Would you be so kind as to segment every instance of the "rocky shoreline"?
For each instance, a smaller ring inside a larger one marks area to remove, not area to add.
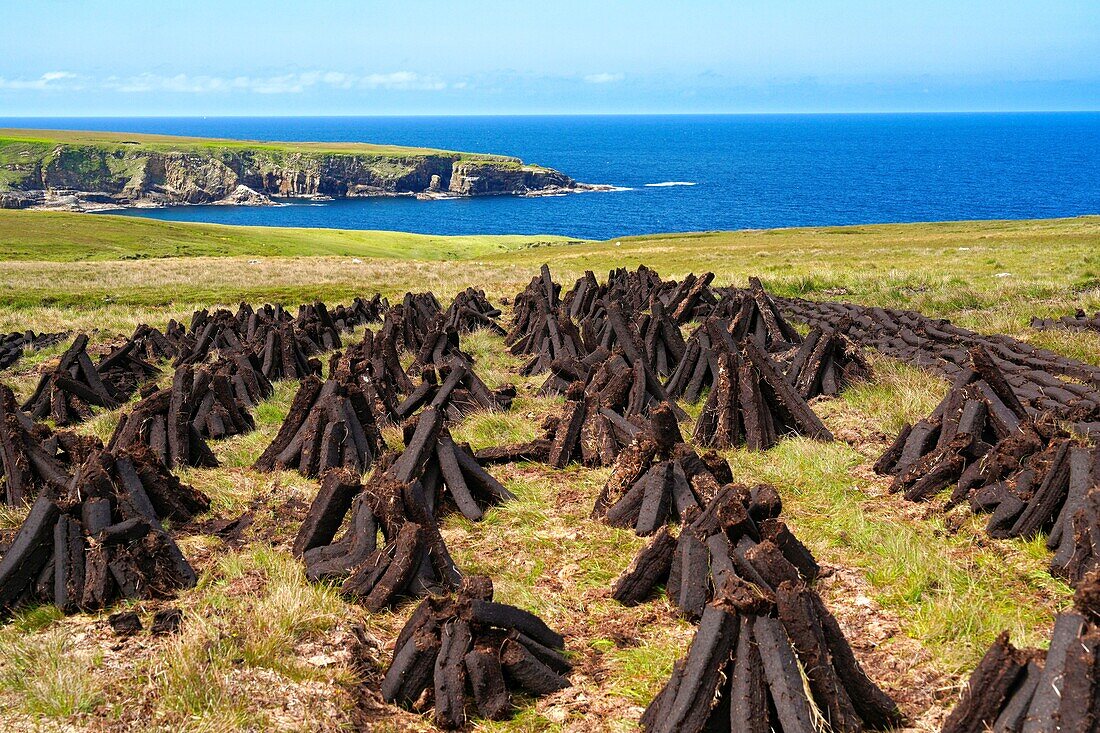
[[[104,193],[69,190],[42,190],[0,193],[0,209],[17,209],[85,213],[101,213],[134,209],[157,209],[177,207],[210,205],[217,206],[289,206],[279,199],[325,202],[334,201],[338,198],[349,199],[413,197],[421,201],[431,201],[490,196],[518,196],[528,198],[548,197],[593,192],[621,190],[615,185],[578,183],[572,186],[554,186],[528,191],[507,191],[479,194],[458,194],[447,191],[397,192],[378,191],[338,197],[323,195],[292,195],[275,198],[241,185],[229,195],[221,199],[196,202],[177,201],[165,196],[150,195],[134,200],[117,200]]]
[[[0,131],[0,208],[88,212],[193,205],[260,206],[280,205],[279,199],[330,200],[356,198],[407,196],[430,200],[502,195],[525,196],[550,196],[615,189],[611,186],[583,184],[556,170],[529,164],[511,157],[353,144],[330,150],[320,143],[244,143],[235,141],[159,138],[148,142],[113,133],[87,133],[88,139],[72,140],[77,133],[53,133],[60,139],[51,140],[49,131]]]

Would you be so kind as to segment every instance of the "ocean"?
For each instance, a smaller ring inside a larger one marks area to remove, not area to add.
[[[322,203],[297,201],[283,207],[184,207],[126,212],[156,219],[250,225],[394,230],[439,234],[518,233],[605,239],[641,233],[975,219],[1008,219],[1058,217],[1100,213],[1100,113],[1036,113],[1028,114],[901,114],[839,115],[226,118],[0,118],[0,126],[103,130],[288,141],[359,141],[506,154],[558,169],[580,181],[615,185],[624,190],[539,198],[505,197],[439,201],[387,198]]]

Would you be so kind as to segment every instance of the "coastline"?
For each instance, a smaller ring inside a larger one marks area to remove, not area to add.
[[[87,212],[194,205],[247,206],[273,206],[280,198],[318,201],[403,196],[434,200],[490,196],[556,196],[570,193],[615,189],[607,185],[580,183],[563,172],[508,156],[360,143],[289,143],[98,132],[0,129],[0,209],[34,209]]]

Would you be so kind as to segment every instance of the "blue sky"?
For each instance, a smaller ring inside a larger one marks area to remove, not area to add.
[[[206,2],[0,1],[0,116],[40,115],[467,114],[1025,110],[1100,110],[1100,0],[927,0],[908,2],[857,0],[593,1],[555,0],[549,3],[413,0],[402,2]]]

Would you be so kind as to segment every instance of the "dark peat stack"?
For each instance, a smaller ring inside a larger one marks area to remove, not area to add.
[[[1094,573],[1077,588],[1074,609],[1060,614],[1056,618],[1048,650],[1017,649],[1009,641],[1007,630],[1001,634],[972,673],[961,700],[945,722],[942,733],[980,733],[991,730],[1009,733],[1095,733],[1100,730],[1100,575]]]
[[[484,329],[488,330],[502,337],[506,335],[506,331],[496,320],[502,315],[502,311],[491,304],[483,290],[470,287],[458,293],[443,315],[443,322],[447,328],[452,328],[462,334]]]
[[[69,484],[72,465],[83,461],[92,450],[101,445],[97,439],[78,435],[65,431],[53,432],[45,425],[37,423],[19,408],[14,393],[6,385],[0,384],[0,477],[3,481],[2,503],[16,507],[32,499],[44,488],[51,487],[57,491],[64,490]]]
[[[161,522],[164,518],[182,522],[209,509],[209,498],[189,486],[181,485],[152,453],[141,448],[116,454],[97,450],[82,464],[64,492],[48,486],[40,492],[27,517],[0,562],[0,608],[6,614],[26,603],[50,602],[67,612],[102,609],[119,599],[163,598],[196,583],[196,575]]]
[[[563,653],[564,638],[532,613],[510,605],[493,601],[493,585],[487,577],[470,577],[457,594],[423,600],[400,633],[390,665],[383,678],[381,690],[384,701],[410,709],[422,709],[417,703],[427,699],[434,708],[434,723],[442,729],[459,729],[467,723],[466,698],[469,689],[478,715],[488,720],[504,720],[512,714],[512,691],[532,697],[540,697],[569,687],[570,663]]]
[[[654,533],[671,519],[682,520],[706,505],[731,478],[728,464],[714,452],[701,457],[683,441],[673,412],[666,404],[653,411],[646,426],[616,460],[611,474],[596,500],[591,516],[619,527],[633,527],[637,534],[644,536]]]
[[[544,264],[535,278],[515,297],[511,327],[505,336],[505,343],[513,355],[531,357],[521,370],[522,376],[531,376],[543,373],[558,359],[581,359],[588,351],[582,339],[579,329],[561,307],[559,298],[561,286],[553,281],[548,267]]]
[[[748,289],[728,288],[719,289],[722,298],[709,315],[730,321],[730,331],[736,341],[751,337],[764,349],[775,352],[786,351],[801,344],[803,340],[794,327],[785,319],[776,303],[764,288],[759,278],[750,277]]]
[[[161,373],[161,369],[155,366],[145,359],[139,350],[137,342],[131,339],[104,357],[97,363],[96,368],[104,382],[112,393],[124,398],[133,394],[140,387],[157,379]]]
[[[1074,446],[1069,456],[1069,477],[1065,501],[1048,536],[1047,547],[1054,552],[1051,564],[1051,574],[1064,578],[1073,586],[1079,586],[1087,574],[1100,572],[1100,446],[1093,447],[1090,458],[1085,448]]]
[[[411,434],[405,451],[374,472],[364,487],[360,485],[357,474],[346,469],[328,471],[322,478],[322,486],[299,533],[293,549],[304,558],[308,579],[344,578],[342,591],[374,611],[393,604],[403,597],[416,597],[456,589],[461,578],[441,536],[436,515],[441,488],[438,458],[443,430],[441,414],[428,408],[408,427]],[[339,539],[335,536],[350,511],[346,531]],[[377,536],[380,531],[385,542],[380,547]],[[451,452],[461,461],[461,450]]]
[[[491,390],[476,373],[472,363],[458,356],[453,356],[448,363],[437,372],[429,367],[421,372],[421,382],[395,408],[395,418],[402,422],[426,405],[442,411],[448,421],[457,422],[467,415],[479,411],[508,411],[517,393],[515,385],[507,384]]]
[[[839,328],[826,330],[819,328],[812,329],[792,357],[785,374],[802,398],[808,400],[821,396],[834,397],[854,382],[866,380],[871,377],[871,369],[861,350],[845,334],[849,323],[842,323]]]
[[[351,332],[358,326],[382,322],[386,311],[389,307],[388,300],[376,293],[368,299],[358,296],[353,299],[352,303],[346,306],[342,304],[335,306],[331,312],[332,320],[340,332]]]
[[[418,374],[426,368],[440,368],[446,366],[454,359],[459,359],[468,365],[472,365],[473,358],[461,350],[459,330],[445,323],[442,317],[438,317],[435,321],[429,331],[422,336],[422,344],[408,370],[410,374],[414,375]]]
[[[295,324],[299,338],[307,340],[307,353],[311,355],[342,348],[340,333],[341,329],[336,324],[324,303],[319,300],[311,304],[303,304],[299,306],[299,311],[295,320]]]
[[[315,477],[332,468],[346,467],[358,473],[364,473],[385,449],[374,407],[358,380],[339,374],[323,382],[314,375],[303,379],[277,435],[265,451],[253,464],[254,469],[265,472],[280,469],[295,469],[304,476]]]
[[[1100,332],[1100,310],[1091,317],[1083,310],[1078,308],[1072,316],[1065,316],[1055,319],[1033,317],[1030,322],[1031,327],[1038,330],[1052,330],[1063,329],[1073,331],[1091,331]]]
[[[834,437],[803,397],[788,380],[778,363],[752,338],[745,338],[738,349],[725,348],[716,353],[717,379],[708,396],[695,426],[694,439],[703,446],[726,449],[743,445],[752,450],[766,450],[776,445],[782,436],[799,435],[822,441],[831,441]],[[712,321],[707,325],[718,331],[720,322]]]
[[[31,330],[20,332],[0,333],[0,370],[6,369],[16,363],[27,350],[39,350],[58,342],[66,337],[67,333],[48,333],[38,334]]]
[[[132,353],[138,357],[150,363],[157,363],[174,359],[177,354],[179,341],[182,337],[182,332],[172,327],[177,322],[171,321],[167,332],[162,332],[156,328],[144,323],[138,325],[131,337],[127,340],[127,345],[131,345]]]
[[[752,584],[750,588],[773,594],[784,581],[811,583],[817,578],[820,568],[810,552],[793,534],[780,518],[782,503],[774,487],[767,485],[747,486],[727,485],[702,509],[691,512],[678,537],[672,534],[668,527],[661,527],[612,587],[612,597],[625,605],[636,605],[651,598],[657,586],[664,585],[669,600],[690,620],[698,620],[707,605],[729,581]]]
[[[643,344],[646,359],[658,377],[666,378],[673,372],[685,354],[686,344],[678,324],[668,314],[662,301],[655,297],[651,301],[648,314],[644,314],[640,319],[639,332]]]
[[[716,731],[743,733],[808,733],[825,730],[852,733],[868,729],[896,728],[904,719],[895,702],[865,674],[839,626],[818,595],[800,582],[784,581],[773,594],[735,580],[723,586],[712,602],[706,605],[686,656],[675,664],[671,678],[643,713],[641,723],[647,733],[698,733]]]
[[[712,389],[717,380],[718,366],[717,355],[732,349],[732,339],[728,333],[729,321],[718,318],[709,318],[693,330],[685,342],[684,353],[666,382],[666,390],[670,397],[694,403],[698,401],[704,390]]]
[[[58,425],[70,425],[81,422],[92,416],[92,406],[115,410],[131,393],[120,393],[102,377],[86,351],[88,336],[81,333],[62,356],[58,365],[42,375],[35,391],[22,407],[35,419],[40,420],[50,417]]]
[[[383,329],[389,339],[393,339],[399,351],[417,352],[423,345],[423,339],[443,312],[442,308],[434,294],[430,292],[422,293],[406,293],[401,303],[392,307],[385,313]]]
[[[272,393],[272,385],[255,366],[249,357],[237,351],[231,358],[223,358],[198,366],[184,365],[176,369],[170,387],[148,391],[130,412],[121,417],[109,444],[111,449],[124,449],[138,443],[148,446],[171,468],[179,466],[217,467],[217,461],[207,443],[207,439],[216,440],[251,432],[256,426],[250,410]]]

